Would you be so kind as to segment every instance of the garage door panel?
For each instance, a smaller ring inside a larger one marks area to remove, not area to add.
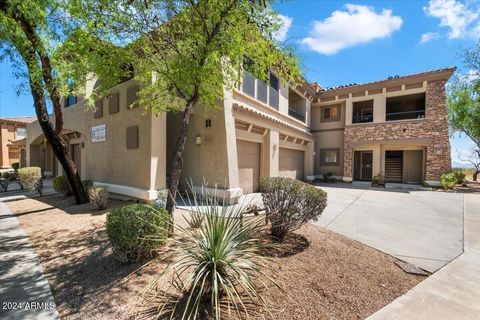
[[[248,193],[257,192],[258,190],[260,174],[260,144],[258,143],[237,140],[237,154],[238,166],[239,180],[240,186],[243,190],[244,193]]]
[[[279,177],[285,177],[294,179],[303,180],[304,178],[304,151],[297,150],[284,148],[280,148],[279,159]]]

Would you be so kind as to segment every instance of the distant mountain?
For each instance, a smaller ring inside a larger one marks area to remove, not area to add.
[[[453,161],[452,163],[452,167],[455,168],[473,168],[473,166],[469,163],[465,163]]]

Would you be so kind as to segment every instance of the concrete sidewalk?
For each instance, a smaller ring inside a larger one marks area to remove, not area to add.
[[[393,320],[428,319],[444,319],[467,320],[480,319],[480,194],[465,194],[464,199],[465,208],[464,215],[464,253],[402,296],[369,317],[370,320],[385,319]]]
[[[0,198],[0,319],[40,319],[45,320],[56,319],[60,319],[49,285],[44,275],[40,262],[27,237],[20,225],[18,220],[1,200],[5,200]]]

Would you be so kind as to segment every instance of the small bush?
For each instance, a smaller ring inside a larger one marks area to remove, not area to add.
[[[385,186],[385,180],[383,176],[381,175],[377,175],[372,178],[371,186],[376,187],[380,187]]]
[[[174,296],[165,300],[159,310],[158,319],[240,319],[249,318],[249,313],[254,312],[249,306],[263,307],[268,311],[269,305],[263,296],[267,290],[267,286],[277,285],[270,275],[274,275],[278,267],[260,254],[267,248],[265,242],[260,238],[263,233],[263,219],[256,218],[243,220],[239,218],[246,208],[240,206],[232,207],[225,203],[220,205],[218,201],[204,190],[201,197],[209,200],[205,203],[195,204],[194,211],[204,213],[204,219],[197,229],[177,227],[182,238],[181,242],[171,239],[176,244],[173,254],[174,262],[155,279],[148,287],[155,294],[163,294],[157,290],[157,284],[164,275],[173,272],[178,288],[185,299]],[[186,216],[187,224],[191,225],[192,215]]]
[[[332,172],[328,172],[323,174],[323,181],[327,183],[331,183],[335,182],[335,179],[333,178],[333,174]]]
[[[441,175],[440,180],[440,185],[446,190],[452,189],[457,183],[458,178],[456,174],[453,172],[450,173]]]
[[[89,202],[94,205],[97,209],[101,210],[105,208],[108,204],[108,188],[103,186],[93,186],[88,189],[87,193],[89,198]]]
[[[16,163],[12,163],[11,167],[16,171],[18,171],[20,165],[19,162],[14,162]]]
[[[451,173],[454,173],[456,177],[456,184],[463,184],[465,181],[465,177],[466,177],[465,173],[464,173],[460,171],[454,171]]]
[[[52,182],[53,188],[56,191],[62,193],[66,195],[70,195],[72,193],[71,189],[70,184],[66,176],[58,176],[54,178]]]
[[[136,261],[144,257],[151,256],[155,250],[166,241],[168,234],[168,212],[163,208],[141,204],[134,204],[114,209],[107,215],[106,224],[106,229],[109,240],[113,248],[114,253],[121,261],[129,263]],[[97,187],[93,187],[91,190]]]
[[[316,221],[321,215],[327,204],[327,195],[324,191],[320,189],[300,181],[288,178],[262,178],[260,181],[260,190],[262,193],[262,199],[267,212],[267,218],[271,225],[271,235],[277,240],[282,242],[286,234],[299,228],[304,224],[312,220]]]
[[[18,171],[18,175],[22,186],[28,190],[32,191],[37,190],[40,194],[41,192],[41,179],[42,175],[40,167],[26,167],[24,168],[20,168]]]
[[[8,188],[11,182],[16,180],[17,178],[16,174],[13,172],[8,172],[8,171],[0,174],[0,190],[1,192],[5,192],[8,191]]]

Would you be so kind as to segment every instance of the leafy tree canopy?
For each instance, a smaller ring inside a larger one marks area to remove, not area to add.
[[[75,58],[84,60],[74,77],[85,77],[88,70],[82,67],[90,63],[90,67],[102,81],[104,91],[108,86],[119,82],[130,70],[124,66],[130,65],[134,67],[135,78],[141,83],[140,100],[141,105],[156,112],[183,110],[186,104],[193,99],[207,106],[214,107],[217,99],[222,96],[225,88],[232,88],[237,85],[241,75],[239,71],[246,60],[248,70],[260,79],[266,80],[269,69],[274,70],[281,79],[292,82],[297,81],[301,73],[298,62],[291,48],[274,41],[274,35],[280,26],[280,21],[274,11],[262,1],[240,0],[152,0],[140,1],[118,0],[71,0],[69,4],[71,14],[85,33],[93,36],[86,42],[84,36],[71,38],[70,52]],[[83,46],[79,51],[78,45]]]

